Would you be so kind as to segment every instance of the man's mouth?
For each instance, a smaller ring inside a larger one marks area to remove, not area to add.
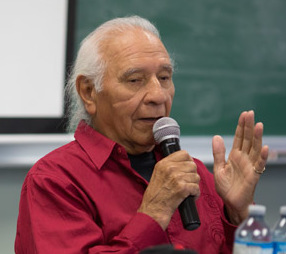
[[[140,120],[148,122],[155,122],[159,119],[163,117],[161,116],[159,117],[148,117],[140,118]]]

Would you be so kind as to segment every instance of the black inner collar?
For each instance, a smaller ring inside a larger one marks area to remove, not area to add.
[[[146,152],[146,153],[135,155],[128,154],[132,168],[135,170],[144,178],[149,182],[155,165],[156,164],[156,160],[154,152]]]

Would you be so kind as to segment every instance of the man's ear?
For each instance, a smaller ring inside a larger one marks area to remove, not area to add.
[[[86,110],[90,115],[95,115],[96,111],[96,93],[94,85],[91,81],[91,80],[82,75],[79,75],[76,80],[76,85],[77,91],[83,102]]]

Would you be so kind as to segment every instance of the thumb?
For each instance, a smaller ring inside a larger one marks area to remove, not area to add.
[[[219,168],[223,168],[224,167],[226,162],[225,161],[225,151],[226,151],[223,138],[221,136],[217,135],[213,137],[212,144],[213,153],[214,161],[214,171]]]

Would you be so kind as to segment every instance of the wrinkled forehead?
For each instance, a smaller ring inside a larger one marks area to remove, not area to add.
[[[124,55],[125,52],[127,57],[129,54],[133,54],[145,52],[160,52],[165,55],[169,58],[168,52],[162,42],[157,36],[152,33],[141,28],[129,28],[124,31],[109,31],[107,36],[101,42],[101,47],[100,45],[102,55],[107,62],[119,55]]]

